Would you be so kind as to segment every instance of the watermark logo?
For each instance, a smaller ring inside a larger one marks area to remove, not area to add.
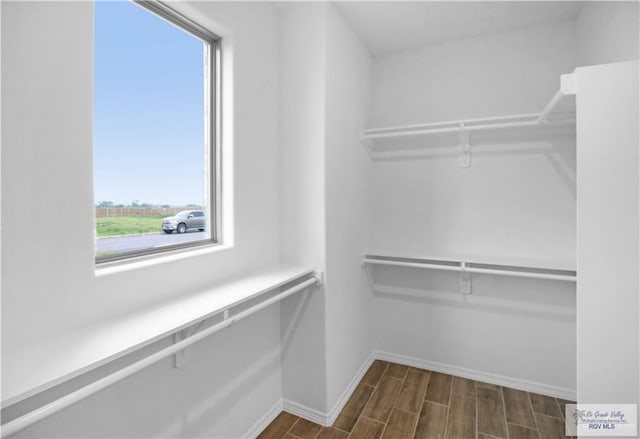
[[[625,437],[636,437],[638,433],[637,424],[637,404],[567,404],[565,410],[565,434],[569,436],[602,436]]]

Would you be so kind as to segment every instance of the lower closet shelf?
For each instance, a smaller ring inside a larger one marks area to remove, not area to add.
[[[558,264],[560,268],[554,268],[548,263],[532,263],[526,264],[521,260],[512,265],[500,260],[486,258],[479,263],[477,258],[465,260],[461,258],[422,257],[408,256],[378,252],[369,252],[364,254],[362,263],[373,291],[391,296],[396,295],[425,299],[442,303],[456,304],[479,308],[496,309],[568,318],[573,318],[576,314],[575,305],[539,302],[537,298],[520,300],[516,297],[496,297],[486,294],[486,282],[485,286],[485,294],[472,295],[472,275],[480,275],[529,279],[545,282],[553,282],[561,284],[576,283],[577,273],[568,263]],[[436,290],[398,284],[387,284],[378,281],[373,271],[375,267],[385,267],[407,269],[429,270],[459,273],[457,286],[458,292]],[[564,287],[558,291],[569,292],[574,287]],[[560,300],[567,301],[567,296]]]
[[[576,270],[565,266],[558,268],[552,268],[547,264],[530,264],[526,265],[521,262],[510,264],[503,261],[482,261],[459,258],[450,258],[403,256],[372,252],[363,254],[363,264],[408,267],[461,272],[466,273],[487,274],[505,276],[576,282]]]
[[[305,281],[315,278],[319,283],[319,276],[311,269],[293,266],[277,265],[236,279],[215,285],[208,289],[161,305],[147,311],[133,314],[60,337],[55,338],[15,351],[4,351],[2,375],[3,388],[2,407],[7,407],[106,364],[204,320],[250,301],[295,281]]]

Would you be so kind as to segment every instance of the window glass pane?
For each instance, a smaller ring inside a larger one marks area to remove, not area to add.
[[[206,68],[208,44],[134,3],[118,2],[95,2],[94,115],[94,197],[96,204],[96,256],[98,260],[135,252],[147,251],[196,241],[211,240],[210,208],[209,141],[205,138],[209,116],[206,111],[208,77]],[[207,212],[206,221],[189,224],[178,212],[195,210]]]

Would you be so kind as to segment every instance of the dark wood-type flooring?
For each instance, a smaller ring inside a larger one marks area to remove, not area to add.
[[[257,438],[262,439],[413,439],[566,439],[564,432],[564,404],[571,402],[555,398],[387,362],[376,360],[358,385],[332,427],[324,427],[283,411]]]

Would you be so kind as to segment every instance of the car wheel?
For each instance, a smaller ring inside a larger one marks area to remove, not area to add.
[[[163,231],[167,234],[170,234],[174,231],[170,230],[165,230]]]
[[[187,226],[186,228],[186,224],[182,223],[180,223],[177,227],[177,233],[181,234],[186,232]]]

